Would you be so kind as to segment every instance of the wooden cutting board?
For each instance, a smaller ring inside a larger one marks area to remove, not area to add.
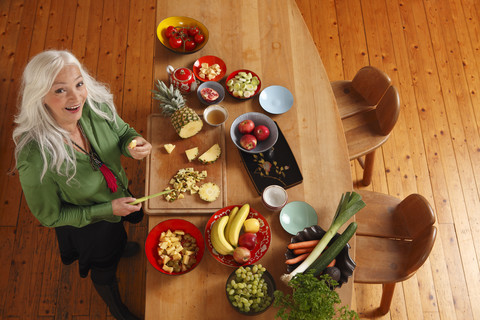
[[[207,178],[199,182],[198,186],[207,182],[212,182],[218,185],[221,191],[219,198],[212,202],[202,201],[197,193],[190,196],[190,192],[184,193],[185,198],[170,202],[164,200],[163,196],[156,197],[145,202],[144,207],[145,212],[150,215],[179,214],[210,214],[226,206],[227,192],[226,185],[226,161],[225,130],[224,125],[213,127],[204,122],[202,130],[196,135],[187,139],[180,138],[174,129],[169,118],[165,118],[160,114],[150,114],[147,123],[147,135],[150,143],[155,146],[147,160],[146,168],[148,177],[146,182],[145,195],[153,194],[162,191],[168,186],[171,179],[180,169],[192,167],[197,171],[207,170]],[[198,160],[188,161],[185,150],[195,147],[199,147],[199,156],[216,143],[218,143],[222,151],[220,158],[212,164],[201,164]],[[162,145],[171,143],[177,147],[169,155]]]

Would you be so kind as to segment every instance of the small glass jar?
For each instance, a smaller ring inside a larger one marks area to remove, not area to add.
[[[273,211],[280,211],[286,204],[288,200],[288,195],[285,189],[278,185],[271,185],[264,189],[262,196],[262,203],[268,210]]]

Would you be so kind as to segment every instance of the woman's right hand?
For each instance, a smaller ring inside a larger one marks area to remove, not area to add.
[[[112,201],[112,205],[113,215],[120,216],[126,216],[141,209],[141,204],[132,205],[128,203],[130,203],[136,200],[136,198],[130,197],[122,197],[124,198],[120,198],[113,200]]]

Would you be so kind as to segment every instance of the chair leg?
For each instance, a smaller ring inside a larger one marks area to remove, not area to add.
[[[362,182],[364,186],[368,186],[371,182],[373,173],[373,169],[375,156],[375,150],[365,156],[365,162]]]
[[[393,296],[396,283],[385,283],[387,284],[383,284],[383,291],[380,306],[378,309],[379,313],[379,315],[384,315],[388,313],[389,312]]]

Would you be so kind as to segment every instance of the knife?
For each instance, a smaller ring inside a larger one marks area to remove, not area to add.
[[[169,193],[175,190],[173,189],[164,191],[151,195],[136,199],[134,202],[128,203],[131,205],[135,205],[137,204],[145,201],[158,196]]]

